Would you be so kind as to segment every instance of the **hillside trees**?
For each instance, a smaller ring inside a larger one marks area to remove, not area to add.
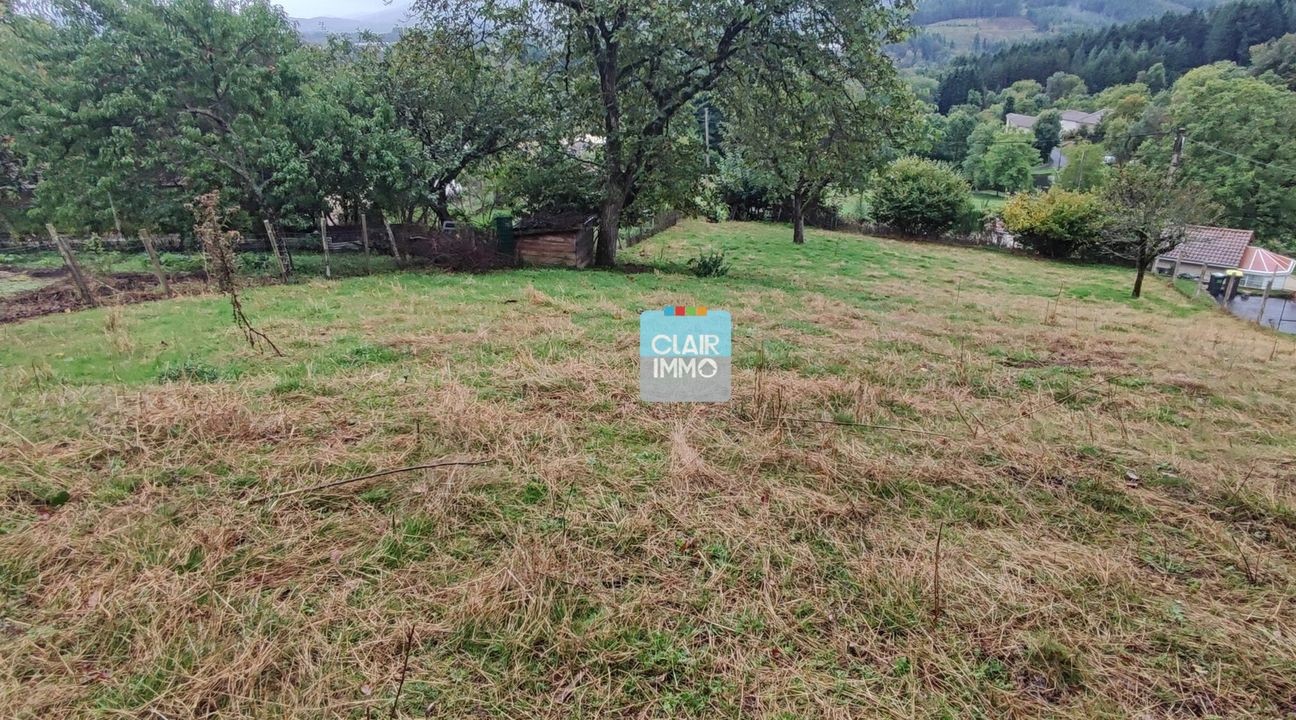
[[[1290,90],[1296,91],[1296,31],[1270,41],[1250,46],[1251,74],[1259,76],[1271,71],[1282,80]]]
[[[1244,0],[1221,5],[1203,13],[1169,14],[1119,26],[1062,35],[1013,45],[991,53],[960,58],[945,72],[937,92],[941,111],[966,100],[968,89],[998,90],[1024,78],[1043,82],[1056,73],[1070,73],[1081,77],[1093,93],[1115,84],[1132,82],[1143,72],[1143,81],[1163,87],[1166,81],[1156,75],[1165,74],[1170,81],[1190,69],[1213,61],[1224,60],[1246,63],[1250,46],[1296,31],[1296,0]],[[1158,63],[1162,66],[1155,76],[1147,75]]]
[[[1199,184],[1222,209],[1221,221],[1231,226],[1255,229],[1262,240],[1281,244],[1296,235],[1296,93],[1256,78],[1231,63],[1221,63],[1192,70],[1174,84],[1166,110],[1167,116],[1157,129],[1167,133],[1177,127],[1185,127],[1187,136],[1181,178]],[[1146,141],[1137,156],[1152,165],[1164,167],[1168,164],[1173,139],[1169,134]]]
[[[602,148],[597,159],[603,187],[594,263],[605,267],[615,262],[622,213],[648,188],[647,182],[670,154],[672,121],[700,95],[716,88],[738,63],[763,54],[776,53],[789,74],[805,67],[832,67],[867,86],[881,62],[891,66],[881,53],[882,46],[904,37],[904,12],[891,4],[877,0],[862,3],[843,0],[756,0],[741,4],[720,0],[642,3],[619,0],[572,2],[565,0],[477,0],[465,3],[446,0],[423,0],[417,5],[428,25],[471,34],[520,34],[532,51],[552,60],[553,80],[544,94],[572,111],[576,130],[602,138]]]

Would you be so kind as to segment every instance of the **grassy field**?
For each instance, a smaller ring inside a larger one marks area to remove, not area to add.
[[[1008,202],[1009,196],[1001,193],[990,191],[974,191],[972,194],[973,203],[976,208],[984,212],[986,211],[999,213]]]
[[[686,222],[625,254],[649,272],[526,270],[476,275],[401,273],[248,289],[246,314],[286,352],[280,359],[249,348],[216,295],[85,311],[0,328],[0,717],[283,718],[471,717],[1279,717],[1296,712],[1296,370],[1296,340],[1241,323],[1152,279],[1142,300],[1128,299],[1131,272],[1043,262],[996,252],[811,231],[805,247],[793,247],[787,227]],[[637,313],[676,302],[730,309],[734,318],[734,400],[727,405],[649,406],[637,401]],[[262,501],[263,496],[447,458],[488,464],[423,470]],[[697,279],[682,269],[690,256],[723,248],[734,266],[726,278]]]
[[[972,52],[977,36],[985,43],[1023,42],[1044,37],[1048,33],[1042,33],[1027,17],[1016,17],[998,17],[955,19],[938,22],[924,26],[926,32],[939,35],[952,44],[951,53],[956,54]]]

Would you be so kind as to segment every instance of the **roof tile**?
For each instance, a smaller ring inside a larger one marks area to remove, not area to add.
[[[1235,268],[1241,266],[1244,253],[1254,237],[1254,231],[1236,229],[1189,225],[1185,227],[1185,239],[1183,243],[1161,257],[1171,260],[1177,260],[1181,262],[1228,268]]]

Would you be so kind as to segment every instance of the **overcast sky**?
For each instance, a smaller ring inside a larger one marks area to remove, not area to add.
[[[281,5],[289,16],[301,18],[323,16],[350,18],[382,11],[391,8],[391,4],[385,3],[381,0],[277,0],[277,4]]]

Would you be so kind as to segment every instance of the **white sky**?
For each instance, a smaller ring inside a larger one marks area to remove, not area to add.
[[[289,16],[303,18],[322,16],[349,18],[361,16],[389,9],[393,6],[382,0],[276,0],[277,4],[283,7]]]

